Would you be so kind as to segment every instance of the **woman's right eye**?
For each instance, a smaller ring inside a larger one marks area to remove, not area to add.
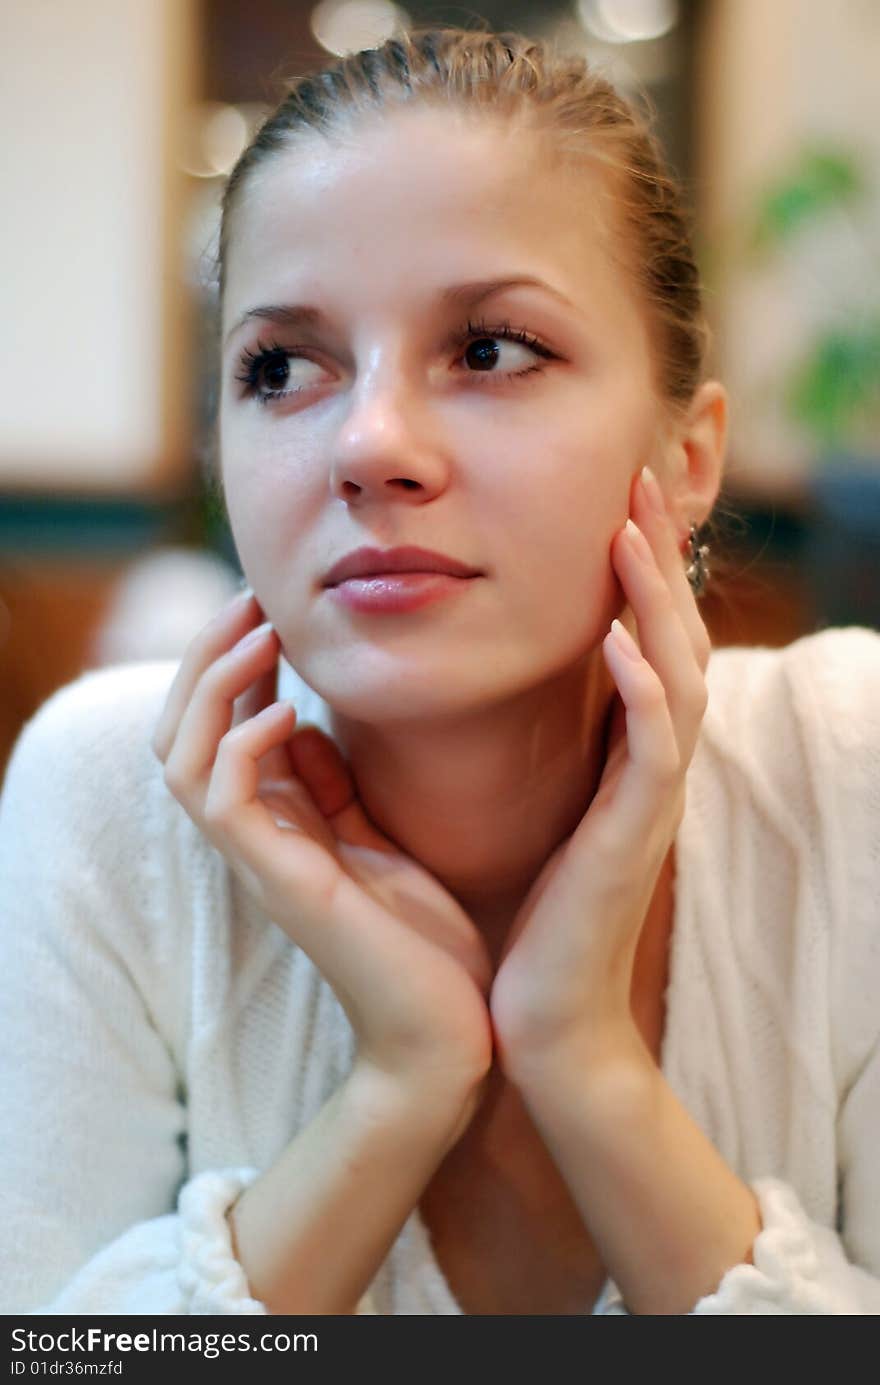
[[[276,344],[266,346],[258,345],[255,352],[246,347],[241,356],[240,368],[235,377],[245,386],[244,394],[255,398],[262,403],[267,403],[298,393],[308,384],[308,380],[300,381],[296,378],[305,369],[316,364],[300,354]]]

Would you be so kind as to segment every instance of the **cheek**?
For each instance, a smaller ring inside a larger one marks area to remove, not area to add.
[[[593,584],[606,567],[610,570],[610,545],[616,530],[625,523],[630,481],[629,467],[624,459],[610,456],[603,448],[572,448],[570,435],[563,443],[541,442],[540,454],[521,455],[512,462],[517,484],[495,486],[493,497],[483,500],[484,513],[492,515],[492,530],[504,546],[505,560],[546,576],[555,576],[561,581],[582,579]]]
[[[521,458],[517,486],[498,487],[491,503],[487,496],[481,510],[492,517],[490,530],[500,581],[498,589],[503,615],[495,636],[529,661],[537,656],[549,671],[563,667],[602,639],[622,606],[622,596],[611,562],[611,540],[626,518],[627,483],[609,467],[607,455],[572,454],[569,437],[567,455],[557,448],[555,466],[547,463],[553,449],[546,449],[541,467]]]
[[[257,548],[269,560],[283,552],[289,561],[293,547],[309,521],[311,501],[303,470],[291,465],[289,452],[266,440],[265,433],[241,427],[227,430],[222,437],[222,474],[230,525],[243,561],[246,552]]]

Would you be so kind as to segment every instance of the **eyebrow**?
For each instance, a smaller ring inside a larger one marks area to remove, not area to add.
[[[523,286],[536,287],[548,293],[570,308],[576,307],[563,293],[543,280],[534,276],[522,275],[495,279],[471,281],[442,289],[437,296],[438,302],[445,306],[473,305],[506,289]],[[324,321],[324,314],[317,308],[306,305],[267,304],[250,308],[241,315],[227,333],[224,344],[246,323],[255,319],[285,326],[317,325]]]

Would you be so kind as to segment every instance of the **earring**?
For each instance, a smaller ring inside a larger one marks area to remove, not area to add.
[[[691,523],[688,544],[688,556],[690,561],[685,573],[697,600],[704,595],[710,574],[705,559],[711,550],[708,546],[699,544],[697,525]]]

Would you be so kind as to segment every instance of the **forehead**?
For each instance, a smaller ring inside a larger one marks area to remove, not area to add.
[[[621,317],[639,318],[628,280],[614,250],[620,239],[609,185],[598,169],[555,156],[549,138],[515,123],[453,111],[424,108],[371,116],[355,129],[327,138],[311,131],[252,170],[233,213],[227,248],[225,317],[256,301],[268,301],[307,286],[315,293],[353,292],[378,302],[399,301],[407,286],[424,288],[516,270],[545,278],[576,300],[586,297],[593,311],[603,307]]]

